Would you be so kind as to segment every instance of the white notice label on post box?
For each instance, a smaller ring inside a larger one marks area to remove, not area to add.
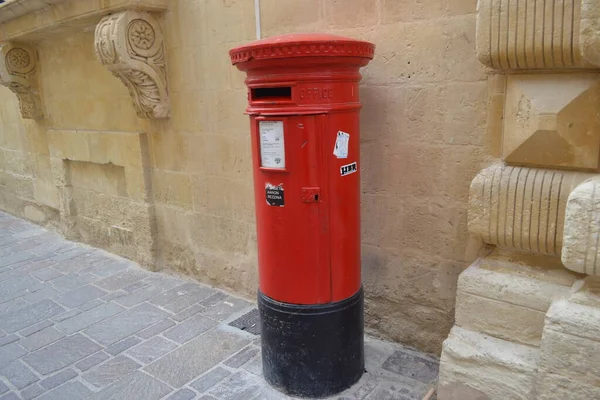
[[[277,168],[281,169],[285,168],[285,157],[284,134],[284,125],[283,121],[260,121],[259,124],[260,146],[261,160],[261,166],[269,168]]]

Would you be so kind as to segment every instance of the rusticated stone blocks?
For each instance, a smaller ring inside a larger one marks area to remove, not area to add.
[[[482,238],[484,242],[502,247],[526,252],[558,256],[562,247],[562,236],[565,218],[565,209],[569,194],[579,183],[592,176],[591,174],[554,170],[548,170],[508,166],[497,164],[481,171],[471,184],[469,210],[469,231]]]
[[[587,68],[600,65],[600,40],[598,21],[600,11],[596,0],[577,0],[573,1],[549,0],[542,2],[534,0],[480,0],[478,4],[477,17],[477,51],[480,62],[492,68],[504,70],[537,69]]]
[[[562,255],[562,263],[571,270],[578,272],[597,276],[600,275],[600,175],[584,182],[576,188],[569,196],[566,208],[566,219],[563,239],[564,243]]]
[[[596,74],[529,74],[525,75],[509,75],[507,81],[506,100],[504,118],[503,149],[503,158],[508,163],[535,166],[574,168],[594,170],[598,168],[600,151],[600,115],[596,111],[600,106],[600,76]]]

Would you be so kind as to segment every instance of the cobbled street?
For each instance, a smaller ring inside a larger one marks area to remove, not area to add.
[[[0,400],[33,399],[47,400],[110,399],[120,400],[259,399],[289,399],[268,386],[261,377],[260,340],[251,327],[242,329],[229,325],[256,308],[254,303],[177,275],[146,271],[134,263],[101,250],[65,240],[60,235],[4,213],[0,213]],[[438,360],[399,345],[366,338],[366,373],[357,385],[335,398],[340,399],[401,400],[422,398],[437,377]]]

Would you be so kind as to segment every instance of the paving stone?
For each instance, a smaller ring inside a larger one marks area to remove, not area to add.
[[[116,315],[125,310],[125,308],[113,303],[108,303],[78,314],[57,324],[56,327],[67,334],[70,334],[79,331]]]
[[[116,355],[136,345],[142,341],[141,339],[134,337],[130,337],[128,338],[123,340],[112,345],[105,350],[108,354]]]
[[[141,365],[128,357],[121,355],[107,361],[95,368],[83,374],[82,376],[86,381],[99,388],[104,387],[116,381],[138,369]]]
[[[73,317],[82,313],[82,311],[78,309],[73,309],[57,315],[51,318],[51,319],[54,323],[58,323]]]
[[[46,328],[54,324],[51,320],[46,320],[31,326],[24,329],[19,332],[22,336],[29,336]]]
[[[416,352],[408,350],[404,351],[395,351],[383,364],[383,369],[425,383],[430,383],[437,377],[439,366],[439,362],[433,358],[427,357]]]
[[[116,274],[128,268],[129,266],[128,264],[121,261],[114,261],[112,260],[99,265],[95,265],[87,271],[99,277],[105,278]]]
[[[24,273],[28,273],[51,266],[56,264],[56,262],[52,260],[49,260],[45,258],[38,260],[26,265],[27,266],[20,267],[20,270]]]
[[[120,290],[121,291],[112,292],[100,299],[106,302],[109,302],[121,297],[128,295],[128,293],[124,291]]]
[[[78,400],[86,398],[93,392],[80,382],[76,381],[70,381],[65,384],[60,386],[38,398],[38,400]]]
[[[224,300],[228,297],[228,295],[224,293],[219,291],[210,296],[204,300],[199,303],[203,306],[208,307],[214,305]]]
[[[50,390],[78,376],[78,375],[73,369],[69,368],[43,380],[39,384],[46,390]]]
[[[6,377],[17,389],[21,389],[39,380],[39,378],[26,366],[19,360],[15,360],[0,370],[0,376]]]
[[[236,334],[222,330],[213,329],[201,336],[196,338],[184,345],[162,357],[148,366],[144,368],[147,372],[174,387],[179,388],[215,365],[221,360],[234,353],[246,345],[249,341],[248,339]]]
[[[104,345],[110,345],[154,324],[168,316],[167,313],[149,304],[142,304],[133,308],[116,315],[96,324],[85,330],[86,335]]]
[[[0,282],[18,277],[24,276],[24,274],[21,270],[17,269],[11,269],[11,267],[7,267],[7,268],[2,269],[0,273]]]
[[[205,309],[205,307],[201,305],[197,304],[191,306],[177,314],[174,315],[170,318],[172,319],[179,322],[186,320],[188,318],[197,314]]]
[[[85,371],[105,361],[111,356],[101,351],[94,354],[75,364],[75,367],[82,371]]]
[[[154,304],[174,313],[178,313],[186,308],[207,298],[214,293],[214,289],[207,287],[191,283],[186,283],[159,295],[152,299],[150,303]]]
[[[0,397],[0,400],[21,400],[18,395],[17,396],[14,392],[10,392]]]
[[[60,339],[66,335],[52,327],[48,327],[27,337],[22,339],[19,343],[22,347],[24,347],[27,351],[32,352],[39,349]]]
[[[6,302],[10,299],[9,295],[21,292],[35,285],[40,281],[28,275],[24,276],[18,277],[7,280],[0,283],[0,299],[4,299]]]
[[[54,288],[49,286],[47,286],[42,289],[33,293],[25,295],[21,297],[22,299],[32,303],[36,303],[42,300],[50,299],[60,294],[61,292]]]
[[[169,319],[164,319],[156,324],[144,330],[137,333],[136,336],[137,336],[143,339],[147,339],[156,335],[177,324]]]
[[[50,300],[43,300],[39,302],[26,307],[20,310],[16,311],[0,316],[0,328],[9,333],[15,332],[46,319],[47,319],[64,311],[62,307]]]
[[[177,346],[176,344],[161,337],[154,337],[129,350],[126,354],[145,364],[151,363],[170,351],[174,350]]]
[[[238,368],[247,362],[259,353],[259,349],[252,346],[250,346],[245,348],[225,361],[224,364],[225,365],[232,368]]]
[[[88,284],[93,283],[98,280],[98,277],[88,273],[83,273],[79,274],[71,274],[60,277],[49,282],[56,288],[63,291],[68,291],[79,287]]]
[[[261,379],[255,375],[249,373],[243,370],[240,370],[208,391],[209,394],[220,399],[226,400],[249,399],[259,394],[261,387]]]
[[[142,280],[135,282],[121,289],[129,293],[132,293],[136,291],[145,287],[152,286]]]
[[[29,304],[29,303],[22,298],[16,298],[9,301],[4,302],[0,304],[0,315],[7,314],[20,310],[30,305]]]
[[[134,292],[118,298],[114,301],[127,307],[131,307],[140,303],[156,296],[161,293],[163,289],[151,286],[147,286],[144,288],[142,288]]]
[[[49,281],[56,278],[63,276],[64,274],[51,267],[41,269],[31,272],[31,275],[42,281]]]
[[[126,376],[120,380],[114,383],[110,386],[92,395],[88,400],[112,400],[131,399],[156,400],[161,399],[172,390],[167,385],[152,377],[140,371],[137,371]]]
[[[219,366],[217,366],[202,376],[189,385],[201,393],[203,393],[211,388],[223,380],[231,375],[231,372]]]
[[[0,347],[0,368],[1,368],[7,365],[11,362],[21,357],[27,353],[27,351],[16,343],[11,343],[4,346]]]
[[[78,310],[82,311],[86,311],[99,306],[106,303],[98,299],[96,299],[91,301],[90,301],[83,304],[77,307]]]
[[[20,393],[23,400],[30,400],[43,394],[45,391],[38,383],[31,385],[21,391]]]
[[[120,289],[132,283],[147,277],[148,273],[144,271],[132,269],[128,269],[120,272],[110,277],[100,280],[97,284],[97,286],[103,289],[111,291]]]
[[[144,279],[144,282],[152,286],[161,288],[165,291],[167,291],[183,284],[186,282],[180,278],[175,277],[160,272],[151,274],[148,278]]]
[[[64,251],[59,252],[57,251],[55,255],[49,258],[50,259],[58,263],[75,258],[86,253],[87,253],[87,249],[82,248],[76,245],[75,247],[69,248],[65,248]]]
[[[247,363],[242,366],[242,368],[249,372],[258,376],[262,376],[262,359],[260,355],[255,357]]]
[[[0,267],[10,266],[11,265],[22,261],[31,259],[35,257],[36,255],[32,253],[26,252],[18,252],[20,253],[13,254],[6,257],[2,257],[0,260]]]
[[[9,335],[7,335],[1,338],[0,339],[0,346],[3,346],[7,344],[12,343],[20,339],[19,338],[19,337],[13,334]]]
[[[198,400],[218,400],[214,397],[209,395],[205,395],[203,396]]]
[[[195,392],[189,389],[185,388],[174,393],[165,399],[168,400],[191,400],[195,398],[196,396]]]
[[[89,259],[92,253],[88,252],[73,258],[60,262],[56,264],[55,268],[61,272],[67,274],[77,272],[84,268],[90,260]]]
[[[167,338],[182,344],[205,332],[218,324],[216,322],[201,315],[196,315],[163,333],[163,336]]]
[[[4,394],[4,393],[8,392],[8,386],[6,386],[6,384],[0,380],[0,394]]]
[[[378,385],[370,394],[365,397],[366,400],[410,400],[421,399],[425,393],[422,393],[420,396],[411,388],[395,382],[383,382]]]
[[[93,285],[87,285],[82,287],[69,291],[55,298],[55,301],[68,308],[74,308],[105,295],[107,292]]]
[[[230,296],[220,302],[219,302],[208,307],[203,311],[202,310],[202,315],[206,316],[212,319],[219,321],[223,321],[228,318],[234,314],[252,306],[252,304],[244,300]]]
[[[42,349],[36,351],[24,357],[23,360],[29,365],[37,371],[45,375],[54,372],[80,360],[97,351],[100,350],[100,346],[80,334],[75,335],[64,338]]]

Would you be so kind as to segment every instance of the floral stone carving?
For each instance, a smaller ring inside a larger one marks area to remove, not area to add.
[[[37,58],[35,49],[25,44],[7,43],[0,47],[0,84],[7,87],[17,95],[22,117],[26,119],[40,119],[44,117],[41,108],[41,102],[38,90],[36,69],[37,71]]]
[[[143,118],[168,118],[170,110],[164,53],[163,35],[159,22],[150,14],[146,12],[128,10],[105,17],[97,24],[95,32],[95,52],[98,59],[110,72],[121,80],[128,88],[138,115]]]

